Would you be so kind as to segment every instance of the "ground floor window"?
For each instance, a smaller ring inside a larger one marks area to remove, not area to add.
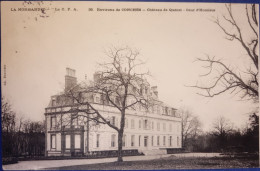
[[[154,137],[152,135],[151,140],[151,146],[153,146]]]
[[[177,146],[179,146],[179,137],[177,137]]]
[[[51,135],[51,149],[56,149],[56,135]]]
[[[81,135],[77,134],[75,136],[75,147],[76,149],[80,149],[80,144],[81,140],[80,142],[81,138],[80,140],[80,136]]]
[[[157,146],[161,145],[160,144],[160,138],[161,137],[157,136]]]
[[[141,134],[139,137],[139,146],[141,146]]]
[[[70,135],[66,135],[65,138],[65,147],[66,149],[70,149],[71,147],[71,136]]]
[[[145,136],[144,139],[144,146],[147,147],[148,145],[148,136]]]
[[[163,136],[163,144],[165,147],[166,143],[166,136]]]
[[[123,140],[122,145],[124,148],[126,145],[126,135],[123,135],[123,136],[122,142]]]
[[[172,146],[172,136],[170,136],[169,139],[169,146]]]
[[[114,134],[112,135],[111,136],[111,147],[115,147],[115,143],[116,135]]]
[[[100,134],[97,134],[96,141],[96,145],[97,149],[99,147],[100,139],[99,141],[100,137]]]
[[[131,137],[131,146],[133,147],[134,146],[135,136],[133,134]]]

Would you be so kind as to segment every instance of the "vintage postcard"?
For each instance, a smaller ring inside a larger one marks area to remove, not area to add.
[[[107,170],[200,169],[259,168],[259,96],[258,91],[259,71],[258,67],[259,51],[259,4],[234,3],[230,4],[220,3],[137,2],[45,1],[1,1],[1,86],[2,161],[4,170]]]

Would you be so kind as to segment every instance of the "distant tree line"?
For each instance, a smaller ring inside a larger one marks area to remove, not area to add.
[[[255,113],[249,115],[249,124],[245,128],[241,129],[234,129],[232,123],[228,120],[222,116],[218,118],[213,122],[212,127],[212,131],[204,132],[200,129],[202,125],[197,116],[193,116],[189,110],[185,110],[181,109],[180,111],[182,115],[183,125],[183,147],[185,151],[194,152],[218,152],[225,153],[232,152],[230,153],[239,152],[243,152],[258,153],[259,149],[259,116]]]
[[[30,120],[26,120],[22,117],[18,118],[16,114],[13,110],[9,102],[3,97],[1,97],[1,115],[2,137],[2,156],[5,157],[13,156],[11,157],[28,156],[39,156],[44,155],[45,145],[45,129],[44,122],[35,122]]]

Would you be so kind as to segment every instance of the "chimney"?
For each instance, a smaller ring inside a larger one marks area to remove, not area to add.
[[[158,93],[157,86],[152,86],[151,88],[153,93],[154,93],[157,98],[158,98]]]
[[[67,91],[73,87],[77,84],[77,78],[75,76],[76,71],[75,70],[70,68],[66,68],[65,83],[65,91]]]
[[[93,79],[95,83],[98,82],[101,77],[101,73],[99,72],[95,72],[93,78]]]

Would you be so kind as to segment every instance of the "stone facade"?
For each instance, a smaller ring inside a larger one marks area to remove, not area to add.
[[[102,151],[117,150],[117,132],[106,124],[98,124],[93,121],[89,121],[87,117],[81,117],[73,118],[73,112],[71,112],[71,105],[63,105],[57,102],[59,95],[51,96],[51,102],[45,110],[46,130],[46,155],[51,156],[58,155],[56,156],[77,155],[88,154],[97,151]],[[176,149],[181,148],[181,119],[176,109],[165,105],[164,103],[160,102],[159,105],[154,106],[148,111],[140,107],[138,110],[127,110],[126,113],[125,125],[123,141],[123,150],[137,150],[144,153],[148,151],[155,150]],[[105,105],[100,103],[100,98],[94,98],[93,105],[106,118],[110,118],[111,123],[119,127],[121,115],[117,109],[111,105],[107,104]],[[154,91],[156,96],[158,97],[157,87],[149,87],[149,91]],[[76,82],[75,78],[72,78],[73,84],[67,80],[65,81],[69,82],[69,87],[73,86]],[[68,79],[66,75],[64,79]]]

